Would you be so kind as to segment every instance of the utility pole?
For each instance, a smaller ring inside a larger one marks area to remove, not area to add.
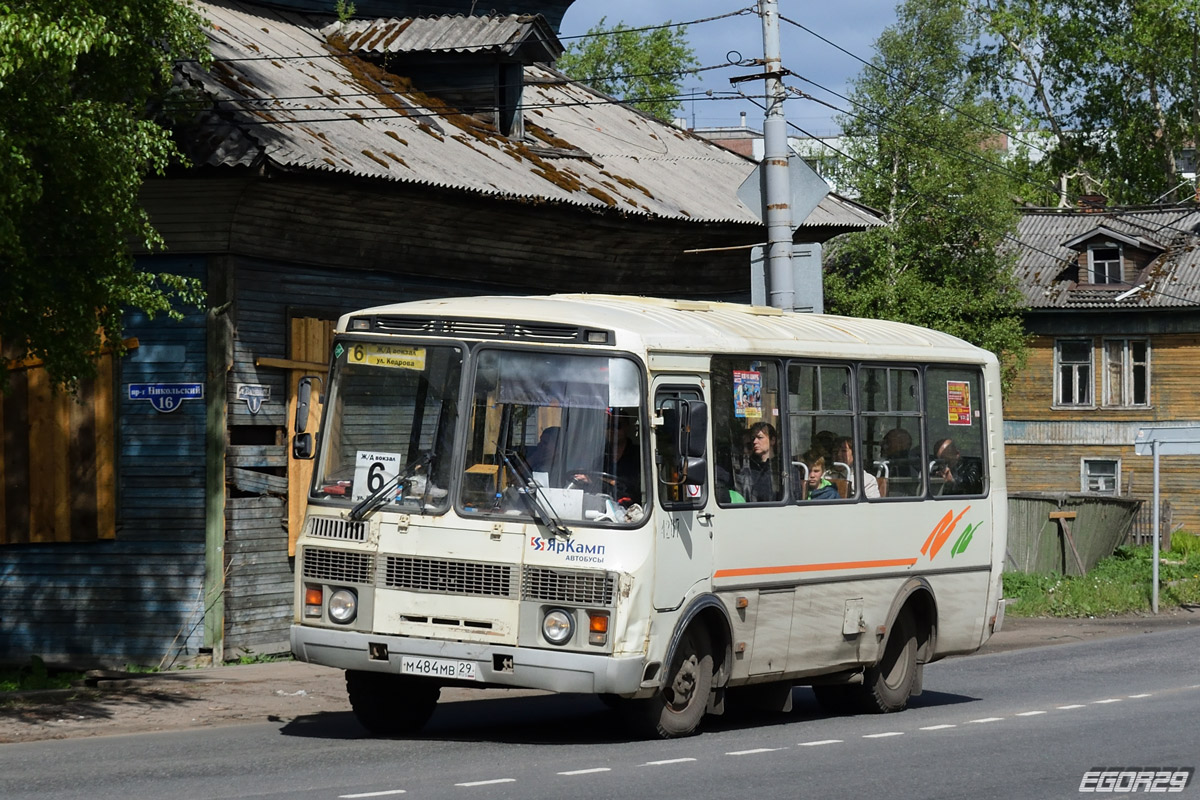
[[[764,123],[764,146],[763,177],[765,184],[765,222],[767,230],[767,286],[770,306],[789,311],[795,310],[795,287],[792,263],[792,218],[786,119],[783,105],[786,94],[781,61],[779,16],[776,0],[759,0],[764,42],[764,74],[766,102],[766,113]]]

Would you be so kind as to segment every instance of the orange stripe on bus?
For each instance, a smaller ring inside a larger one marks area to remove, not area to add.
[[[846,570],[885,567],[911,567],[917,562],[917,558],[898,559],[824,563],[717,570],[714,574],[714,578],[756,576],[821,571]]]

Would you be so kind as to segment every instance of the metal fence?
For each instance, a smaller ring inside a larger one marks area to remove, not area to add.
[[[1134,545],[1151,544],[1154,538],[1153,521],[1153,499],[1143,501],[1135,517],[1125,542]],[[1170,548],[1171,533],[1173,529],[1172,510],[1170,501],[1166,499],[1160,499],[1160,525],[1162,533],[1160,549],[1165,550]]]

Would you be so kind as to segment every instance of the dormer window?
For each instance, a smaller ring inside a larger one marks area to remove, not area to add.
[[[1108,242],[1089,246],[1087,254],[1088,260],[1088,283],[1095,284],[1117,284],[1123,282],[1122,261],[1122,251],[1119,244]]]

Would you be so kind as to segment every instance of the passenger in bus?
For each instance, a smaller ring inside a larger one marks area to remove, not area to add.
[[[817,500],[840,499],[840,494],[837,489],[825,475],[826,465],[824,455],[815,448],[805,452],[801,458],[807,469],[807,479],[802,488],[802,498],[808,500]]]
[[[951,438],[945,438],[938,441],[934,447],[935,463],[932,471],[934,478],[940,478],[944,481],[939,494],[946,495],[982,494],[983,489],[982,466],[978,459],[964,458]]]
[[[750,450],[743,466],[737,475],[736,488],[739,494],[748,502],[767,502],[779,500],[782,496],[778,461],[775,456],[778,444],[778,437],[774,426],[769,423],[761,421],[753,424],[748,430],[750,437]]]
[[[854,471],[855,463],[853,441],[850,437],[842,437],[835,443],[834,462],[847,465],[850,472],[846,477],[852,484],[855,479]],[[864,469],[863,476],[863,494],[869,498],[880,498],[880,491],[876,477]]]
[[[899,477],[914,477],[918,471],[914,468],[912,456],[912,438],[910,433],[902,428],[898,427],[888,431],[884,436],[881,445],[881,458],[887,462],[888,476],[892,478]]]

